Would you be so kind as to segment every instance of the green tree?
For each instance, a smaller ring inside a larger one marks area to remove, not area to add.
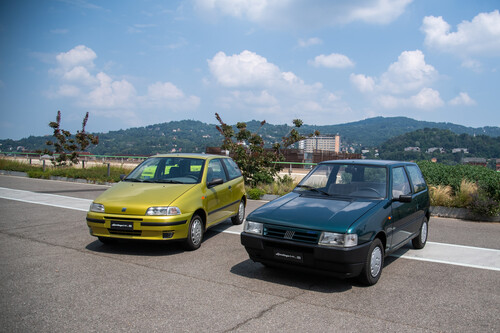
[[[73,137],[69,131],[60,128],[61,115],[61,111],[57,111],[56,122],[50,122],[49,125],[53,130],[53,136],[58,140],[54,142],[50,140],[46,141],[47,146],[54,146],[54,151],[46,149],[42,152],[51,156],[57,155],[55,159],[52,160],[53,164],[60,166],[65,165],[69,163],[70,165],[79,163],[79,152],[83,151],[91,144],[97,145],[99,141],[99,137],[88,133],[85,130],[89,115],[87,111],[82,124],[82,130],[77,132],[77,134]]]
[[[286,136],[283,136],[281,142],[274,143],[271,149],[264,148],[264,141],[262,137],[258,132],[266,123],[266,121],[262,121],[257,131],[253,133],[247,129],[247,124],[243,122],[239,122],[235,125],[238,130],[236,134],[233,127],[224,123],[218,113],[214,114],[220,125],[215,126],[224,138],[220,149],[228,150],[233,158],[240,168],[244,177],[246,183],[253,186],[259,183],[271,183],[279,171],[281,166],[273,162],[283,161],[284,157],[282,150],[307,137],[300,135],[297,129],[304,123],[299,119],[293,120],[294,128],[291,129]],[[319,135],[318,130],[314,134]]]

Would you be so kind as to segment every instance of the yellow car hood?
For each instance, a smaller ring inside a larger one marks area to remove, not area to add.
[[[140,215],[144,215],[148,208],[154,206],[169,206],[173,201],[198,184],[175,184],[145,183],[120,182],[109,189],[96,198],[94,202],[105,205],[105,213],[112,214]]]

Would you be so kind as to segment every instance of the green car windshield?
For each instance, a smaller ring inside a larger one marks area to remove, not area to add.
[[[175,157],[154,157],[148,159],[142,163],[129,174],[123,181],[142,182],[167,183],[189,184],[193,184],[201,182],[202,173],[205,160],[193,158]]]
[[[320,195],[352,197],[368,198],[372,199],[385,198],[387,191],[387,168],[378,166],[345,164],[332,164],[320,164],[307,175],[297,186],[294,191],[302,193],[312,193]]]

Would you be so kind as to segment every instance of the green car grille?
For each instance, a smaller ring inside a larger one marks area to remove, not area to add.
[[[320,233],[315,231],[301,229],[289,228],[271,225],[264,225],[263,236],[267,237],[288,240],[307,243],[315,244],[319,241]]]

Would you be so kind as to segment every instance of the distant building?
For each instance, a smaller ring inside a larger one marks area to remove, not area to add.
[[[462,164],[474,165],[478,165],[486,167],[487,165],[487,160],[484,158],[462,158]]]
[[[467,154],[469,153],[467,148],[453,148],[452,151],[452,153],[457,153],[464,152],[462,153]]]
[[[299,149],[303,149],[305,153],[312,153],[316,150],[321,151],[325,151],[340,152],[340,137],[338,134],[333,137],[325,136],[320,136],[307,138],[299,142]]]
[[[496,159],[496,171],[499,172],[500,172],[500,159]]]
[[[418,152],[422,151],[420,149],[420,147],[408,147],[404,148],[404,151],[413,151]]]
[[[436,151],[440,151],[438,152],[442,154],[445,153],[445,149],[442,147],[431,147],[433,148],[429,148],[425,151],[428,153],[432,153]]]

